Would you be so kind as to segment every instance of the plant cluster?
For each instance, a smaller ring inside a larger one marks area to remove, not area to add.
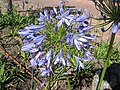
[[[102,60],[105,61],[104,66],[99,83],[96,90],[100,90],[103,79],[106,72],[107,67],[112,63],[116,62],[119,63],[120,61],[120,56],[119,51],[117,46],[113,48],[115,36],[119,29],[120,15],[120,1],[118,0],[93,0],[98,11],[100,11],[101,17],[95,19],[102,20],[103,20],[101,24],[93,26],[91,26],[90,18],[91,19],[92,15],[85,10],[77,9],[72,9],[65,6],[66,1],[68,2],[68,0],[61,0],[60,2],[60,6],[58,8],[54,7],[50,9],[49,10],[45,9],[39,13],[39,17],[31,16],[27,16],[18,14],[14,9],[12,13],[7,12],[6,14],[1,14],[0,19],[0,29],[6,28],[10,29],[6,35],[10,37],[12,34],[12,38],[19,33],[22,38],[21,52],[19,52],[19,55],[24,58],[20,64],[18,60],[13,60],[13,62],[17,62],[17,65],[21,67],[22,67],[24,62],[26,66],[28,65],[27,61],[30,61],[29,68],[32,72],[29,72],[28,68],[24,67],[23,67],[28,73],[31,77],[31,89],[33,84],[33,79],[35,80],[36,79],[35,75],[39,75],[40,79],[42,79],[42,84],[39,86],[46,86],[49,90],[52,88],[52,84],[58,82],[62,80],[67,82],[68,88],[70,90],[74,89],[74,85],[79,86],[83,83],[82,81],[83,77],[85,81],[92,83],[85,77],[92,77],[94,72],[91,67],[95,67],[90,64],[96,63],[93,59],[100,61],[98,60]],[[26,78],[26,73],[19,69],[15,66],[10,64],[12,62],[5,61],[5,62],[2,60],[0,63],[0,89],[5,89],[10,87],[5,87],[10,83],[5,83],[8,82],[14,82],[15,79],[16,83],[18,79],[22,81]],[[96,39],[96,37],[91,32],[91,30],[99,26],[100,26],[101,30],[104,32],[111,29],[111,33],[110,44],[102,42],[103,43],[98,43],[98,47],[97,45],[93,51],[92,41]],[[0,42],[4,49],[5,45],[3,44],[4,40],[2,41],[3,37],[0,37],[1,41]],[[0,51],[4,52],[6,56],[6,52],[0,47]],[[12,56],[7,54],[8,58]],[[106,29],[103,27],[107,26],[108,28]],[[17,43],[17,47],[19,48],[19,46]],[[2,58],[0,54],[0,59],[2,59]],[[36,80],[40,83],[38,79]],[[94,56],[91,54],[95,54]],[[13,69],[10,68],[12,67]]]
[[[51,10],[50,11],[44,10],[44,12],[40,12],[40,16],[38,19],[39,23],[35,25],[33,24],[27,26],[23,29],[19,30],[19,34],[23,37],[23,44],[21,48],[22,51],[27,52],[29,53],[30,63],[30,67],[38,68],[39,71],[41,76],[46,77],[46,80],[42,83],[41,87],[42,86],[48,81],[49,83],[48,85],[50,90],[50,82],[52,77],[52,80],[55,80],[62,77],[63,76],[67,76],[66,78],[67,80],[69,89],[71,89],[68,75],[70,72],[70,70],[74,71],[74,73],[76,72],[80,72],[80,70],[85,68],[85,62],[89,61],[92,59],[92,55],[89,49],[94,47],[90,45],[90,43],[95,37],[94,35],[89,33],[90,30],[93,29],[93,26],[91,26],[89,21],[87,20],[90,18],[90,14],[89,13],[85,11],[83,12],[79,10],[73,10],[69,8],[67,8],[61,3],[59,7],[59,9],[54,8]],[[59,72],[56,70],[60,70]]]

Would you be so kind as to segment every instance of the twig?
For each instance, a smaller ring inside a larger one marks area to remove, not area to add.
[[[13,57],[6,51],[4,49],[0,48],[0,52],[1,51],[7,56],[5,57],[9,57],[12,61],[13,59],[13,62],[18,65],[20,66],[18,67],[22,67],[25,71],[25,72],[31,76],[32,76],[32,72],[31,74],[30,70],[28,70],[25,66],[21,64]],[[37,83],[39,86],[41,83],[41,81],[37,78],[34,76],[33,78]],[[42,89],[41,88],[41,90],[42,90]]]

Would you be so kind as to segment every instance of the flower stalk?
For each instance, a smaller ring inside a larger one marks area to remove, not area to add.
[[[116,33],[112,33],[110,42],[107,54],[106,59],[104,64],[104,68],[103,68],[100,80],[97,87],[97,90],[101,90],[101,87],[103,79],[104,78],[107,67],[108,67],[110,58],[113,45]]]
[[[68,85],[68,90],[73,90],[71,88],[70,81],[68,76],[67,74],[66,78]]]
[[[50,74],[48,77],[48,90],[51,90],[50,84],[51,86]]]
[[[68,86],[68,90],[73,90],[71,88],[70,81],[68,75],[66,75],[66,78]],[[65,69],[66,72],[66,66],[64,67]]]

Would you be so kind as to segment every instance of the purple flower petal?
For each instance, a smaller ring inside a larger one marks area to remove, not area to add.
[[[57,14],[57,10],[54,6],[53,8],[53,12],[54,10],[55,14]]]
[[[85,27],[81,30],[84,32],[86,32],[94,28],[92,27],[94,26],[89,26]]]
[[[44,28],[46,26],[44,25],[33,25],[25,27],[25,29],[32,30],[35,32],[40,30]]]
[[[74,39],[74,43],[77,49],[80,50],[82,47],[82,42],[77,41],[79,40]]]
[[[83,15],[79,17],[75,20],[78,22],[81,22],[90,17],[87,15]]]
[[[40,87],[43,87],[46,83],[46,81],[45,81],[41,83]]]
[[[36,60],[32,59],[30,61],[30,67],[37,66],[37,64]]]
[[[38,52],[38,50],[40,49],[36,48],[33,48],[31,49],[27,52],[34,53]]]
[[[64,19],[65,23],[69,26],[70,26],[70,22],[66,19]]]
[[[49,73],[50,71],[46,68],[39,68],[41,72],[41,76],[43,76],[48,75],[49,77]]]
[[[87,39],[83,38],[79,38],[78,40],[82,42],[87,42]]]
[[[56,32],[58,29],[58,25],[56,24],[54,28],[54,32]]]
[[[62,54],[62,49],[60,49],[60,51],[56,56],[54,60],[54,64],[57,65],[55,64],[62,63],[63,65],[64,66],[68,66],[66,65],[67,63],[64,59],[63,55]]]
[[[65,35],[66,41],[71,47],[73,44],[73,38],[74,34],[72,33],[68,33],[68,31],[66,37]]]
[[[66,56],[69,60],[70,58],[71,57],[69,53],[67,53]]]
[[[90,34],[87,34],[84,36],[81,37],[84,38],[88,40],[92,40],[96,38],[94,35]]]
[[[27,35],[23,41],[25,43],[32,41],[34,38],[34,34],[29,34],[31,35]]]
[[[47,68],[50,68],[52,60],[51,62],[51,60],[52,48],[50,48],[50,49],[46,55],[47,63]]]
[[[17,32],[21,35],[19,36],[25,37],[25,36],[33,34],[33,31],[25,29],[22,29]]]
[[[43,41],[45,39],[46,35],[42,35],[35,37],[33,40],[33,41],[36,45],[40,45]]]
[[[60,27],[61,26],[63,22],[62,19],[57,23],[57,27]]]
[[[68,10],[63,14],[66,16],[68,16],[70,11]]]
[[[112,28],[112,33],[117,33],[118,31],[119,25],[118,21],[115,21],[115,22]]]
[[[102,1],[104,0],[99,0],[100,3],[104,2]]]
[[[61,6],[60,8],[60,14],[63,14],[64,12],[64,10]]]
[[[35,47],[35,44],[34,43],[30,43],[28,44],[24,44],[21,49],[23,51],[28,51],[33,47]]]
[[[79,67],[80,69],[80,66],[83,70],[84,69],[84,65],[80,60],[82,59],[78,57],[74,55],[74,56],[76,60],[76,65],[74,69],[75,72],[78,68]]]

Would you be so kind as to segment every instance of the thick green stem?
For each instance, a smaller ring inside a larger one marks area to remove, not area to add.
[[[110,42],[107,54],[106,59],[104,64],[104,68],[103,68],[100,80],[97,87],[97,90],[100,90],[104,76],[108,65],[109,65],[109,62],[111,54],[113,43],[114,43],[115,33],[112,33]]]
[[[73,90],[71,88],[70,81],[68,75],[66,77],[68,85],[68,90]]]

